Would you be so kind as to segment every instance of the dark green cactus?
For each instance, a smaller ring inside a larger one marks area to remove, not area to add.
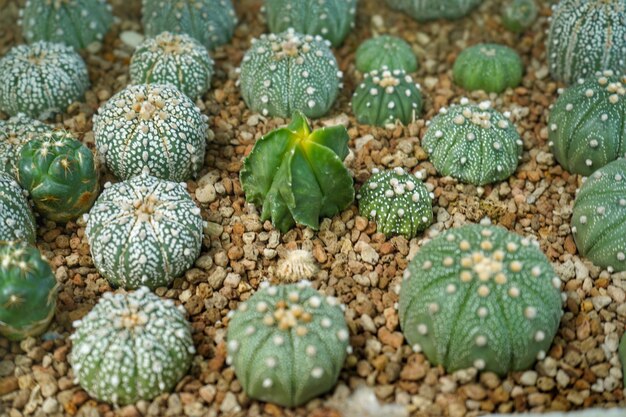
[[[424,21],[438,19],[456,19],[462,17],[470,12],[474,8],[480,4],[483,0],[386,0],[387,4],[393,9],[401,11],[407,14],[418,21]]]
[[[478,44],[462,51],[454,62],[453,75],[455,83],[470,91],[479,90],[499,93],[508,88],[515,88],[521,83],[523,74],[523,65],[521,59],[515,50],[503,45],[493,44]]]
[[[34,245],[36,237],[36,224],[30,207],[24,195],[25,191],[18,184],[13,177],[6,173],[0,171],[0,241],[4,241],[23,240]]]
[[[417,71],[418,67],[417,59],[410,45],[402,39],[394,36],[382,35],[365,41],[360,45],[356,52],[356,66],[359,71],[363,73],[367,73],[371,71],[378,70],[385,66],[392,70],[398,69],[403,70],[409,73]]]
[[[20,113],[6,121],[0,121],[0,170],[15,176],[20,152],[23,146],[39,134],[51,132],[52,128],[41,122],[30,118],[24,114]]]
[[[519,33],[530,27],[536,19],[538,14],[538,9],[535,0],[506,0],[502,7],[502,22],[505,28],[512,32]]]

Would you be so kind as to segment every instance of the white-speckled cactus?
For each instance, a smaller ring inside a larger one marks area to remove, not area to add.
[[[6,121],[0,121],[0,170],[14,176],[21,149],[28,142],[40,134],[52,132],[52,128],[41,122],[30,118],[24,114],[20,113]]]
[[[185,318],[185,311],[181,306],[177,308],[171,300],[162,300],[143,286],[135,292],[120,294],[105,293],[93,309],[82,319],[74,322],[75,332],[71,337],[73,346],[69,358],[76,380],[85,391],[98,400],[119,405],[131,404],[141,400],[149,400],[164,392],[170,391],[185,374],[191,363],[195,351],[189,325]]]
[[[203,115],[191,100],[172,85],[144,84],[129,86],[119,92],[100,108],[94,119],[94,133],[97,150],[104,158],[107,166],[119,179],[126,179],[142,173],[174,181],[184,181],[197,174],[203,165],[208,129],[207,116]]]
[[[30,207],[24,195],[24,191],[19,186],[15,179],[6,173],[0,171],[0,241],[4,241],[23,240],[34,245],[36,237],[36,224]]]
[[[436,19],[457,19],[469,13],[474,8],[480,4],[483,0],[386,0],[387,4],[392,8],[403,12],[415,19],[419,21],[424,21]]]
[[[145,286],[152,288],[168,285],[172,280],[185,272],[193,263],[199,254],[203,235],[203,221],[200,215],[200,210],[195,204],[186,190],[184,184],[163,180],[143,174],[126,181],[114,184],[107,183],[104,190],[87,216],[86,234],[96,268],[111,284],[129,289]]]

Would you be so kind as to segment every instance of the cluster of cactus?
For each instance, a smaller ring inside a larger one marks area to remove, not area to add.
[[[384,35],[369,39],[361,44],[356,51],[356,67],[359,72],[366,73],[386,67],[392,70],[400,69],[409,73],[417,71],[418,67],[417,59],[410,45],[402,39],[394,36]]]
[[[24,114],[20,113],[6,121],[0,121],[0,172],[5,172],[15,176],[20,152],[23,146],[39,134],[48,133],[52,131],[51,127],[39,121],[30,118]]]
[[[248,300],[240,304],[237,310],[229,314],[230,318],[227,335],[228,361],[232,363],[239,381],[249,397],[289,407],[298,406],[329,390],[335,385],[349,349],[349,333],[342,309],[335,298],[321,296],[306,280],[295,284],[276,286],[264,285]]]
[[[499,93],[507,89],[516,87],[521,83],[523,74],[523,65],[521,59],[515,50],[503,45],[493,44],[479,44],[463,50],[458,56],[453,66],[453,75],[455,83],[470,91],[478,90]]]
[[[456,19],[464,16],[480,4],[483,0],[386,0],[387,4],[392,8],[403,12],[407,14],[418,21],[423,21],[439,19]]]
[[[63,111],[73,102],[82,98],[89,84],[88,72],[85,64],[81,57],[71,47],[57,43],[50,43],[41,41],[30,45],[21,45],[13,47],[0,62],[0,110],[12,116],[22,113],[37,119],[47,119],[55,114]]]
[[[99,400],[121,405],[134,403],[140,400],[149,400],[164,392],[171,390],[187,371],[195,351],[189,325],[185,318],[185,310],[181,307],[177,308],[171,300],[162,300],[144,287],[127,294],[105,293],[96,306],[84,317],[74,323],[75,331],[71,338],[73,344],[69,359],[79,385],[93,397]]]
[[[0,241],[4,241],[23,240],[34,245],[36,237],[36,224],[31,210],[23,191],[13,177],[6,173],[0,171]]]
[[[502,22],[505,28],[512,32],[519,33],[530,27],[536,19],[538,14],[538,9],[535,0],[506,0],[502,6]]]

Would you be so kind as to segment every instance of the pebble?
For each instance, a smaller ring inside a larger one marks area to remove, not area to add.
[[[360,241],[353,247],[356,252],[361,254],[361,259],[365,262],[373,265],[377,263],[379,259],[379,255],[372,247],[372,246],[365,242]]]
[[[611,303],[611,297],[609,296],[595,296],[597,297],[592,297],[591,301],[595,310],[598,311],[607,306]]]
[[[205,185],[197,189],[195,193],[196,199],[201,203],[211,203],[217,199],[217,193],[214,185],[210,183],[206,183]]]
[[[533,371],[527,371],[522,374],[520,378],[520,382],[522,385],[529,386],[533,386],[536,384],[538,376],[537,372]]]
[[[144,35],[134,31],[124,31],[120,33],[120,38],[124,44],[128,46],[133,49],[140,45],[145,39]]]

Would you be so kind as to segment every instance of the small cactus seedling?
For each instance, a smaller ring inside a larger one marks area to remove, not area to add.
[[[622,75],[618,76],[611,71],[604,71],[577,83],[566,89],[556,102],[551,111],[548,124],[550,145],[557,160],[567,171],[587,176],[599,168],[620,157],[626,156],[626,76]]]
[[[17,164],[22,147],[36,136],[43,133],[48,133],[52,131],[51,127],[45,124],[30,118],[21,113],[5,121],[0,121],[0,170],[14,176],[17,168]]]
[[[417,71],[418,67],[417,59],[410,45],[402,39],[394,36],[384,35],[369,39],[360,45],[356,52],[356,67],[361,73],[366,73],[386,67],[392,70],[398,69],[403,70],[409,73]]]
[[[131,289],[146,285],[152,289],[169,284],[172,280],[185,272],[193,263],[199,254],[202,241],[204,223],[199,210],[182,184],[159,179],[142,174],[126,181],[114,184],[107,183],[103,192],[87,216],[86,234],[96,268],[113,285]]]
[[[481,4],[482,0],[386,0],[389,7],[407,14],[418,21],[423,21],[439,19],[457,19],[466,15],[474,8]]]
[[[84,390],[98,400],[119,405],[131,404],[141,400],[150,400],[164,392],[170,391],[185,374],[191,363],[195,351],[189,325],[185,318],[185,311],[181,306],[177,308],[171,300],[163,300],[143,287],[134,292],[122,294],[105,293],[93,309],[82,319],[74,322],[75,332],[71,337],[73,346],[69,358],[76,380]]]
[[[231,316],[227,332],[228,361],[233,364],[238,380],[249,397],[289,407],[298,406],[329,390],[335,385],[349,349],[349,334],[343,312],[335,298],[322,296],[304,280],[296,284],[277,286],[264,286],[248,300],[241,304]]]
[[[205,47],[192,37],[184,34],[177,35],[169,32],[164,32],[153,38],[149,38],[136,48],[131,60],[130,67],[131,81],[135,84],[172,84],[189,97],[194,99],[208,91],[213,73],[213,67],[214,63]]]
[[[4,241],[23,240],[34,245],[36,237],[36,224],[31,210],[23,191],[13,177],[6,173],[0,171],[0,241]]]
[[[317,230],[319,225],[319,217],[332,217],[353,202],[354,198],[353,180],[342,162],[349,153],[347,144],[349,139],[347,131],[344,126],[335,126],[312,131],[305,117],[297,111],[290,125],[273,131],[256,142],[254,148],[244,161],[240,175],[240,179],[247,201],[262,207],[261,220],[271,219],[274,226],[283,232],[288,231],[296,222]]]
[[[517,33],[521,33],[532,25],[536,20],[538,13],[538,9],[535,0],[506,0],[502,7],[502,23],[507,30]]]
[[[164,179],[176,181],[184,181],[197,174],[203,165],[208,130],[207,117],[203,115],[190,99],[173,86],[155,84],[132,85],[119,92],[98,110],[93,127],[97,150],[104,158],[107,166],[119,179],[127,179],[138,174],[145,173]]]
[[[490,102],[484,102],[477,106],[467,104],[467,100],[462,100],[461,105],[455,105],[441,111],[430,123],[422,144],[429,154],[430,159],[439,173],[451,176],[465,182],[477,185],[482,185],[506,179],[516,170],[523,149],[521,138],[514,125],[502,114],[490,108]]]
[[[13,47],[0,62],[0,110],[12,116],[22,113],[37,119],[46,119],[57,113],[62,112],[73,102],[82,98],[89,84],[89,80],[87,68],[81,57],[72,48],[62,44],[43,42],[38,42],[31,45],[21,45]]]
[[[443,365],[448,372],[470,367],[503,375],[510,371],[526,370],[535,360],[544,358],[557,331],[562,313],[561,284],[546,256],[529,240],[500,227],[470,225],[448,231],[423,246],[410,263],[405,273],[400,293],[399,308],[400,323],[405,336],[415,351],[423,352],[431,363]]]
[[[382,126],[393,124],[396,120],[405,125],[418,118],[421,113],[423,102],[420,87],[404,70],[397,69],[392,71],[383,66],[380,70],[374,70],[366,74],[362,83],[357,87],[351,102],[352,108],[359,123]]]
[[[453,69],[454,82],[469,91],[480,90],[498,93],[502,92],[506,89],[516,87],[521,83],[523,74],[523,65],[521,59],[515,50],[505,46],[496,44],[479,44],[463,50],[455,61]]]
[[[29,43],[44,41],[64,43],[72,47],[82,49],[95,42],[102,42],[104,36],[109,29],[113,21],[111,5],[105,0],[27,0],[24,9],[20,10],[20,23],[23,29],[24,36]]]
[[[354,26],[356,12],[357,0],[266,0],[265,7],[269,27],[271,32],[276,33],[283,32],[291,27],[300,33],[312,35],[319,35],[328,40],[335,46],[339,46],[350,31]]]
[[[79,141],[73,138],[68,132],[56,131],[51,133],[41,134],[28,143],[22,148],[18,164],[17,177],[19,184],[28,192],[34,204],[36,211],[48,219],[59,222],[66,222],[76,218],[90,209],[97,196],[98,188],[98,177],[92,152]]]
[[[551,74],[554,79],[569,84],[574,82],[581,78],[588,78],[598,71],[607,70],[613,70],[619,73],[626,71],[626,23],[626,4],[621,0],[563,0],[553,6],[553,12],[547,42],[547,52],[548,62]]]
[[[294,282],[311,278],[318,272],[318,268],[315,259],[310,251],[301,249],[298,249],[289,251],[284,259],[279,263],[276,270],[276,274],[279,279],[289,282]]]
[[[389,236],[395,234],[403,235],[408,239],[415,237],[417,233],[426,229],[433,219],[432,200],[433,196],[421,181],[421,174],[412,175],[398,167],[391,171],[381,171],[374,169],[373,174],[362,186],[357,197],[359,201],[359,211],[361,215],[375,221],[377,225],[377,231]]]
[[[308,117],[315,118],[321,117],[329,111],[336,98],[341,84],[342,74],[338,69],[338,64],[329,47],[329,42],[318,36],[298,34],[291,29],[280,34],[261,35],[260,39],[253,39],[251,48],[244,56],[240,70],[240,86],[243,99],[251,110],[260,112],[265,116],[290,117],[294,111],[299,110]]]

